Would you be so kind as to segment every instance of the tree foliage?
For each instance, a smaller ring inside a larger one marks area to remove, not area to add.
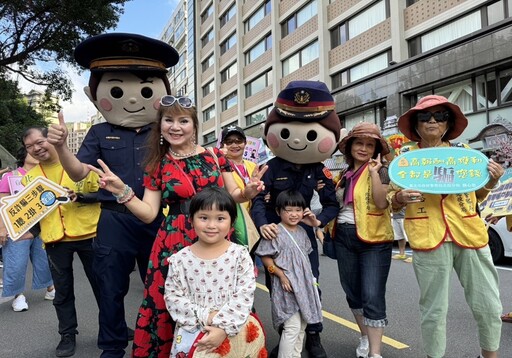
[[[0,0],[0,70],[5,69],[18,74],[33,83],[44,86],[51,92],[59,94],[64,100],[70,99],[72,93],[70,80],[58,66],[45,66],[49,69],[44,71],[35,68],[35,64],[73,62],[73,50],[84,38],[104,32],[117,24],[119,17],[123,12],[123,6],[126,0]]]
[[[23,131],[30,126],[46,126],[47,124],[42,115],[36,112],[32,109],[19,91],[17,83],[6,79],[0,75],[0,144],[6,148],[13,156],[21,145],[20,137]]]

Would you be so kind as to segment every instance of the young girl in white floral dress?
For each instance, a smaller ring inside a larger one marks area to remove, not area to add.
[[[237,210],[235,202],[224,188],[204,188],[195,195],[190,204],[190,220],[200,240],[172,255],[169,259],[169,269],[166,281],[164,298],[169,312],[176,324],[170,357],[252,357],[256,358],[265,356],[265,337],[260,323],[251,313],[256,285],[252,260],[247,249],[228,240],[236,217]]]

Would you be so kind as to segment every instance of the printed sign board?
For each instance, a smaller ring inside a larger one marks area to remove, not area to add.
[[[69,201],[67,194],[67,190],[44,177],[38,177],[15,195],[4,197],[0,199],[2,206],[0,210],[0,214],[7,229],[8,236],[15,241],[18,239],[43,218],[55,209],[61,204]]]
[[[481,204],[481,216],[485,217],[491,214],[494,216],[501,216],[512,215],[512,168],[508,168],[500,179],[501,184],[497,188],[492,190],[487,197]]]
[[[392,161],[389,168],[390,179],[400,187],[417,190],[421,192],[435,194],[451,194],[471,192],[479,189],[487,183],[490,177],[487,167],[488,159],[485,155],[478,151],[470,149],[454,147],[438,147],[415,150],[403,153]]]

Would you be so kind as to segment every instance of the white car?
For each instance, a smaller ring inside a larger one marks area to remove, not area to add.
[[[498,223],[494,225],[490,225],[488,229],[489,239],[489,245],[491,250],[492,256],[494,263],[497,263],[505,257],[512,257],[512,232],[509,232],[506,227],[506,221],[503,217]]]

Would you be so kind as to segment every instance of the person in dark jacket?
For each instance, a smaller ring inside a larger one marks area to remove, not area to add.
[[[268,169],[262,179],[266,188],[254,199],[251,212],[255,225],[259,228],[262,239],[269,240],[276,238],[280,219],[275,210],[275,201],[280,192],[291,189],[301,193],[309,207],[314,193],[319,183],[322,188],[318,190],[322,210],[317,216],[319,227],[323,227],[337,215],[339,207],[336,200],[332,174],[321,162],[330,157],[336,149],[340,139],[341,125],[335,110],[334,99],[323,82],[315,81],[292,81],[278,96],[273,109],[265,122],[264,133],[267,144],[276,157],[267,162]],[[306,348],[310,357],[321,358],[327,357],[318,334],[322,331],[322,322],[306,326]],[[311,242],[313,250],[309,256],[314,277],[319,278],[319,262],[317,241],[312,227],[303,225]],[[277,347],[271,352],[270,357],[277,356]]]

